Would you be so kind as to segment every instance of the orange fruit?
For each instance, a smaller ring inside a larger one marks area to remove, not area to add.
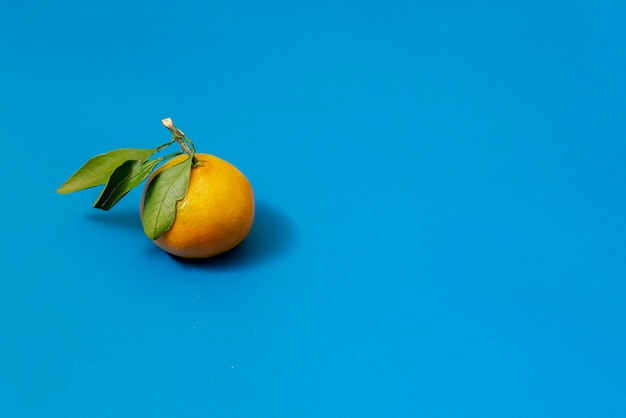
[[[250,182],[236,167],[217,157],[207,154],[194,154],[201,164],[192,168],[187,192],[183,199],[177,203],[176,216],[171,228],[155,240],[156,245],[170,254],[186,258],[207,258],[230,250],[243,241],[253,226],[255,208],[254,195]],[[152,179],[162,171],[188,158],[188,155],[180,155],[170,160],[151,174],[145,185],[140,205],[140,214],[142,214],[146,191]]]

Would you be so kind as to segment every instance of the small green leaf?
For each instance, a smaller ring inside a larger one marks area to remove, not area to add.
[[[144,149],[124,148],[115,150],[95,156],[88,161],[63,184],[56,191],[61,194],[66,194],[101,185],[106,184],[115,170],[126,161],[135,160],[142,162],[151,157],[158,149]]]
[[[167,159],[180,154],[180,152],[159,158],[143,162],[136,160],[126,161],[115,170],[111,176],[106,186],[95,203],[93,207],[105,210],[109,210],[122,198],[131,190],[142,183],[150,174],[158,164]]]
[[[116,169],[111,176],[106,186],[95,203],[94,208],[109,210],[123,197],[133,188],[140,184],[150,173],[156,165],[155,159],[148,161],[143,164],[137,160],[130,160],[125,162]]]
[[[188,187],[192,163],[192,158],[187,158],[186,160],[176,165],[166,169],[153,178],[146,192],[142,215],[142,221],[145,233],[150,239],[155,240],[168,230],[174,222],[176,214],[176,203],[185,196]]]

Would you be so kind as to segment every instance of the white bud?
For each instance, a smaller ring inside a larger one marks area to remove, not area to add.
[[[172,119],[168,117],[169,118],[162,119],[161,121],[164,126],[168,129],[170,130],[174,128],[174,125]]]

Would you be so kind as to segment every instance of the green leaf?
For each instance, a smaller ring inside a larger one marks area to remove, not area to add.
[[[61,194],[66,194],[101,185],[106,184],[115,170],[126,161],[135,160],[142,162],[151,157],[158,149],[144,149],[124,148],[115,150],[95,156],[88,161],[64,183],[55,191]]]
[[[146,192],[142,215],[142,221],[145,233],[150,239],[155,240],[168,230],[174,222],[176,214],[176,203],[185,196],[188,187],[192,163],[192,158],[187,158],[186,160],[176,165],[166,169],[153,178]]]
[[[123,197],[131,190],[142,182],[147,177],[157,164],[156,160],[152,160],[148,161],[143,164],[137,160],[130,160],[125,162],[114,171],[105,187],[95,203],[94,208],[109,210]]]
[[[156,159],[143,162],[136,160],[130,160],[125,162],[116,169],[111,176],[106,186],[95,203],[93,207],[105,210],[109,210],[122,198],[131,190],[142,183],[150,174],[158,164],[167,159],[180,154],[176,153]]]

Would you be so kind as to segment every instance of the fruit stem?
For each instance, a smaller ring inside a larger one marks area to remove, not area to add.
[[[162,119],[161,122],[172,134],[173,138],[180,146],[182,151],[186,153],[192,160],[192,165],[195,166],[198,162],[195,156],[195,149],[193,149],[193,143],[186,136],[182,131],[175,127],[171,118],[167,117],[169,118]]]

